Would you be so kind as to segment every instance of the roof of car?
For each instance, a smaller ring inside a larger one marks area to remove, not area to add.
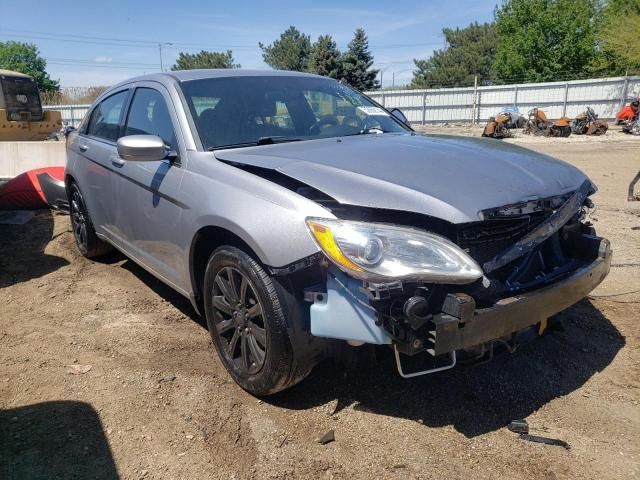
[[[265,70],[233,69],[197,69],[195,70],[184,70],[167,72],[167,74],[175,78],[180,81],[186,81],[210,78],[232,77],[249,76],[300,76],[317,77],[317,75],[307,73],[281,70]]]
[[[152,73],[128,79],[113,86],[115,87],[134,82],[147,80],[164,82],[171,80],[182,82],[212,78],[218,78],[258,76],[289,76],[308,77],[323,78],[317,75],[307,73],[281,70],[274,70],[222,69],[195,69],[193,70],[182,70],[159,73]]]

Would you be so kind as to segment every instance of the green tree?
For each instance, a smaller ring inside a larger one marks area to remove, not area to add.
[[[493,24],[486,23],[482,24],[473,23],[464,28],[444,28],[443,32],[446,42],[445,48],[434,52],[428,60],[413,59],[416,66],[410,88],[429,88],[449,86],[463,86],[474,85],[474,75],[478,75],[479,84],[491,84],[495,76],[492,69],[495,56],[497,40]]]
[[[275,69],[298,71],[306,71],[311,47],[310,37],[302,33],[294,26],[290,26],[286,31],[281,34],[279,39],[267,46],[259,42],[259,47],[262,49],[264,62]]]
[[[623,74],[627,71],[634,73],[640,73],[640,0],[610,0],[603,9],[597,37],[601,48],[598,57],[594,63],[594,69],[603,73],[612,75]]]
[[[234,61],[232,51],[228,50],[225,52],[213,52],[202,50],[201,52],[194,54],[180,52],[175,64],[171,68],[171,70],[210,69],[225,69],[240,68],[241,64],[235,64]]]
[[[378,81],[375,79],[379,71],[371,68],[374,62],[373,57],[369,50],[368,39],[364,30],[360,28],[355,31],[353,40],[348,45],[348,49],[343,56],[342,63],[343,77],[348,84],[357,89],[363,91],[378,88]]]
[[[498,37],[494,70],[499,80],[503,82],[522,81],[550,81],[589,75],[588,71],[597,54],[596,43],[596,27],[598,0],[507,0],[495,11],[495,26]]]
[[[337,79],[342,79],[342,69],[341,54],[337,48],[335,42],[330,35],[320,35],[318,39],[311,47],[308,63],[307,70],[312,73]]]
[[[6,42],[0,42],[0,69],[12,70],[32,76],[36,80],[39,90],[44,92],[51,91],[58,91],[60,88],[59,81],[52,80],[46,70],[46,61],[40,56],[39,51],[34,44],[11,41]]]

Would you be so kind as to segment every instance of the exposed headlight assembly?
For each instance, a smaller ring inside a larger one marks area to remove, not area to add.
[[[396,280],[400,279],[425,281],[430,283],[469,284],[482,277],[483,272],[476,262],[456,245],[441,236],[415,229],[391,225],[309,217],[306,221],[312,235],[318,245],[329,258],[340,268],[352,276],[363,279]]]

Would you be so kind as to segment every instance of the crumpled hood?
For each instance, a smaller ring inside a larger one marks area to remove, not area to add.
[[[453,223],[461,223],[480,220],[479,212],[486,209],[563,194],[576,189],[588,178],[576,168],[560,160],[514,145],[495,140],[441,135],[391,134],[367,135],[287,143],[220,151],[215,152],[216,159],[273,169],[319,190],[343,204],[416,212],[440,218]]]

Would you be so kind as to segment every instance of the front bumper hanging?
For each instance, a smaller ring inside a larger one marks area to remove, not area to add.
[[[578,269],[570,276],[545,287],[529,292],[502,299],[490,308],[475,309],[475,305],[463,304],[459,316],[442,313],[434,315],[433,321],[435,328],[433,335],[433,347],[428,351],[434,355],[446,354],[453,351],[467,349],[507,336],[538,323],[580,301],[602,282],[609,272],[612,254],[609,242],[605,239],[599,239],[598,257],[591,263]]]

